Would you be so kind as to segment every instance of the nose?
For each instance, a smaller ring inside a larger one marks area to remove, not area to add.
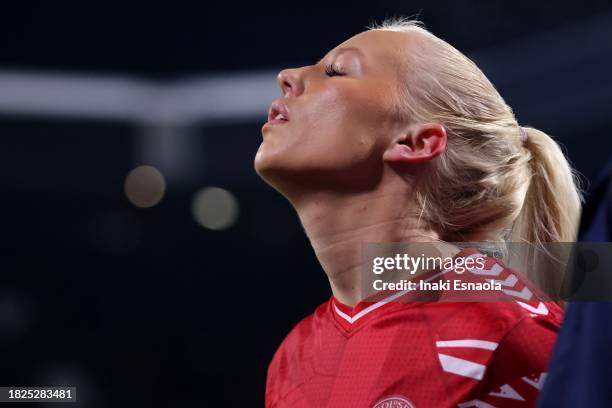
[[[303,84],[302,79],[300,75],[300,69],[285,69],[280,71],[277,77],[278,82],[284,97],[291,96],[299,96],[303,91]]]

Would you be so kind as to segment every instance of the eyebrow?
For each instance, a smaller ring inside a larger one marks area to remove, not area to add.
[[[334,52],[335,55],[342,54],[340,53],[352,51],[357,53],[359,56],[363,57],[363,53],[359,48],[352,46],[347,46],[349,47],[344,47],[340,48]],[[327,55],[318,61],[317,60],[317,65],[321,63],[327,56]]]

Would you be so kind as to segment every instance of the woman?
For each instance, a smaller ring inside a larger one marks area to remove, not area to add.
[[[509,106],[474,63],[450,45],[423,29],[417,21],[400,20],[383,23],[340,44],[315,65],[283,70],[278,77],[283,96],[272,103],[254,165],[259,175],[292,203],[329,280],[333,296],[291,331],[273,358],[268,371],[266,402],[267,407],[357,407],[532,406],[545,376],[545,369],[562,314],[555,304],[541,302],[537,295],[502,303],[468,302],[369,302],[361,297],[362,242],[436,242],[439,253],[456,258],[474,256],[474,250],[461,250],[450,242],[485,242],[526,241],[540,246],[544,242],[574,241],[581,201],[570,166],[554,140],[534,128],[520,128]],[[511,281],[518,275],[488,257],[487,262]],[[515,285],[529,286],[523,279]]]

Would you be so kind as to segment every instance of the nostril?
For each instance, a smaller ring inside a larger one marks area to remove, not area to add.
[[[292,95],[295,96],[299,91],[299,80],[298,75],[299,71],[296,69],[283,69],[278,75],[277,80],[279,87],[280,87],[284,97],[287,97]]]
[[[283,96],[287,96],[288,93],[292,90],[292,86],[291,86],[290,82],[285,80],[282,84]]]

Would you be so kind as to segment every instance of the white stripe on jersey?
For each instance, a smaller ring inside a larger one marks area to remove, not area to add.
[[[481,364],[475,363],[471,361],[459,358],[444,354],[438,354],[442,367],[445,372],[453,373],[462,376],[480,380],[483,378],[487,366]]]
[[[436,341],[436,347],[465,347],[482,349],[489,350],[495,350],[499,344],[494,342],[482,340],[470,339],[463,339],[457,340]]]
[[[526,303],[524,303],[520,301],[516,301],[520,306],[527,310],[531,312],[532,316],[539,315],[546,315],[550,312],[544,302],[539,301],[537,308],[530,305]]]

